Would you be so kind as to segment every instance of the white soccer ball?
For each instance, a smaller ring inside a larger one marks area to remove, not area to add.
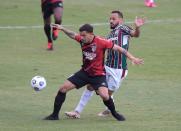
[[[42,76],[34,76],[31,81],[31,86],[35,91],[39,91],[46,87],[46,79]]]

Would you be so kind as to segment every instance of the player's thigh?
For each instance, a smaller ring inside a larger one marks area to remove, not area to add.
[[[44,21],[45,24],[50,24],[51,22],[51,16],[53,12],[52,9],[52,5],[49,3],[44,3],[42,6],[42,14]]]
[[[63,9],[64,8],[59,7],[55,8],[53,12],[54,12],[54,17],[56,21],[57,19],[59,19],[57,20],[62,19],[63,13]]]
[[[108,87],[106,80],[106,76],[102,75],[104,76],[99,76],[89,77],[89,83],[96,92],[96,93],[100,95],[100,97],[104,100],[108,100],[109,99],[108,90],[107,86]]]
[[[106,78],[108,85],[108,87],[110,91],[114,91],[118,89],[119,87],[119,82],[121,78],[121,73],[118,72],[118,74],[116,69],[105,66],[106,72]]]
[[[63,15],[63,3],[61,2],[56,2],[58,3],[54,3],[53,6],[53,12],[55,20],[61,20]]]
[[[97,92],[103,100],[108,100],[109,99],[108,88],[103,86],[101,87],[99,87],[97,91]]]
[[[120,69],[122,70],[118,73],[120,74],[121,72],[121,78],[117,80],[119,87],[121,87],[122,83],[128,74],[128,70],[126,70]]]
[[[125,78],[127,74],[127,70],[126,69],[126,73],[125,75],[125,70],[121,69],[116,69],[108,67],[106,67],[106,77],[108,85],[109,90],[113,92],[117,90],[118,90],[121,85],[124,78]]]
[[[83,71],[81,70],[72,75],[67,79],[69,81],[75,85],[75,89],[76,88],[78,89],[88,84],[87,77],[86,73]]]
[[[106,79],[106,77],[104,74],[103,76],[99,76],[89,77],[88,82],[89,80],[89,83],[92,87],[94,90],[98,90],[99,87],[108,87]]]
[[[60,91],[65,93],[75,88],[77,86],[71,82],[72,81],[66,80],[62,86],[61,85],[59,91],[60,89]]]

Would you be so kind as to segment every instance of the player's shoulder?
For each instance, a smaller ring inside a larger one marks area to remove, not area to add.
[[[129,34],[130,34],[131,30],[133,30],[130,26],[123,24],[124,25],[119,25],[117,29],[118,30],[124,33]]]
[[[119,24],[118,29],[128,31],[126,30],[131,30],[133,29],[129,26],[124,24],[121,25],[120,26]]]
[[[95,42],[99,47],[104,48],[111,48],[113,45],[112,41],[104,38],[104,37],[97,36],[95,39]]]
[[[103,42],[108,42],[109,40],[103,37],[99,36],[95,36],[95,41],[99,42],[97,41],[102,42],[105,43]]]
[[[95,39],[100,40],[105,40],[105,38],[100,36],[95,36]]]

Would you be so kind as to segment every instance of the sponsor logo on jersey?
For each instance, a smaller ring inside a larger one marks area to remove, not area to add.
[[[96,57],[96,54],[95,53],[83,51],[83,55],[85,56],[85,59],[92,60]]]

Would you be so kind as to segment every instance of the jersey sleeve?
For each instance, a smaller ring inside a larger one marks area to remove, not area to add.
[[[76,41],[80,43],[82,39],[83,38],[79,35],[76,35],[75,38]]]
[[[128,35],[131,35],[131,30],[134,30],[132,28],[126,25],[122,25],[120,28],[120,30],[123,30],[121,31]]]
[[[108,49],[112,49],[114,45],[114,42],[113,44],[111,40],[104,40],[106,39],[102,40],[102,41],[104,48]]]

